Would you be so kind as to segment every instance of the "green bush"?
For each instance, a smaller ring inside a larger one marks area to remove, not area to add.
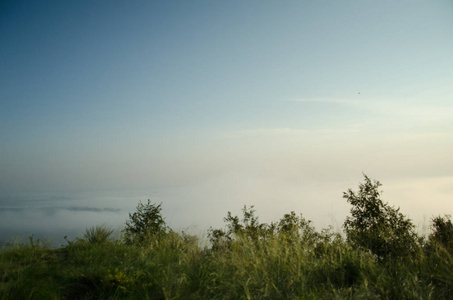
[[[278,235],[279,239],[288,241],[290,243],[301,242],[305,244],[312,244],[320,238],[319,234],[315,230],[315,228],[311,225],[311,221],[303,218],[302,214],[298,217],[294,211],[290,213],[284,215],[276,225],[276,230],[275,234]]]
[[[439,299],[452,297],[453,291],[453,226],[449,214],[444,217],[438,216],[432,219],[432,223],[431,227],[433,231],[428,237],[425,249],[426,259],[426,264],[427,268],[426,272],[433,284],[435,297]]]
[[[433,232],[429,236],[429,242],[431,246],[442,246],[452,254],[453,254],[453,224],[449,215],[443,217],[438,216],[432,219],[432,226]]]
[[[351,212],[351,216],[348,216],[344,224],[347,240],[354,246],[368,250],[375,255],[381,261],[393,258],[402,258],[414,252],[417,247],[417,237],[414,231],[414,226],[409,218],[408,219],[396,209],[381,201],[381,192],[378,190],[381,185],[379,181],[372,182],[365,174],[365,183],[361,183],[357,193],[350,189],[342,196],[352,205]]]
[[[149,199],[146,204],[139,202],[137,207],[137,211],[132,214],[129,214],[129,219],[126,223],[126,227],[123,231],[126,244],[143,244],[146,240],[151,239],[159,235],[167,233],[170,229],[167,226],[161,214],[161,204],[158,205],[152,204]]]
[[[248,209],[245,205],[242,210],[243,214],[243,218],[241,219],[237,216],[233,216],[230,211],[224,219],[226,226],[226,230],[209,228],[208,235],[213,248],[219,248],[228,247],[234,239],[236,239],[238,236],[245,237],[251,241],[256,242],[263,239],[272,234],[275,228],[274,224],[269,225],[264,223],[260,223],[258,218],[255,214],[254,206],[252,206]]]

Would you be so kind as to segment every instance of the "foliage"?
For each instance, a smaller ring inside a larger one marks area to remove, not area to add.
[[[438,216],[432,219],[432,227],[433,231],[429,237],[429,243],[433,246],[437,245],[443,247],[449,251],[453,256],[453,224],[449,215],[443,217]]]
[[[114,230],[107,227],[103,225],[99,226],[98,226],[87,228],[85,231],[84,236],[84,240],[90,243],[104,243],[110,240],[111,236],[114,231]]]
[[[109,241],[102,243],[88,243],[80,238],[62,248],[53,250],[24,244],[2,249],[0,253],[0,299],[222,299],[433,299],[445,299],[451,296],[453,279],[451,258],[445,251],[419,252],[410,261],[398,260],[388,265],[381,264],[369,252],[354,247],[329,229],[318,232],[310,226],[301,230],[301,218],[292,213],[284,216],[280,222],[275,223],[275,230],[257,243],[245,232],[238,232],[229,243],[229,247],[219,248],[204,248],[199,246],[196,237],[172,232],[162,233],[157,243],[142,247]]]
[[[264,223],[260,223],[258,218],[255,214],[254,205],[249,208],[245,205],[242,210],[243,214],[243,218],[241,219],[237,216],[233,216],[230,211],[224,219],[226,226],[226,230],[220,229],[209,229],[208,235],[213,248],[219,248],[228,247],[231,242],[239,235],[245,237],[251,241],[257,242],[261,239],[263,239],[274,230],[275,226],[274,224],[268,225]]]
[[[136,247],[140,233],[134,235],[135,239],[130,244],[116,242],[109,238],[97,238],[97,232],[109,232],[108,227],[102,230],[88,229],[83,239],[79,238],[59,249],[50,249],[33,241],[0,248],[0,299],[450,299],[453,292],[453,256],[448,247],[452,242],[452,225],[449,217],[433,219],[433,231],[426,244],[412,245],[411,255],[403,257],[392,252],[379,256],[368,248],[368,244],[357,246],[349,235],[347,240],[329,228],[318,231],[308,221],[292,212],[283,216],[278,222],[268,224],[260,222],[253,208],[243,207],[243,218],[227,213],[225,230],[210,230],[209,235],[213,247],[200,246],[198,237],[172,231],[165,226],[157,226],[157,231],[145,231],[145,239]],[[364,202],[362,213],[366,215],[366,209],[377,208],[376,218],[370,218],[370,222],[377,220],[383,223],[376,233],[385,234],[398,227],[400,215],[381,201],[377,192],[378,182],[372,183],[366,176],[366,182],[360,187],[363,192],[347,194],[377,202],[373,205]],[[148,200],[148,205],[141,205],[138,212],[145,213],[147,208],[154,212],[154,218],[160,218],[160,206],[153,206]],[[385,218],[396,218],[393,223]],[[371,234],[376,229],[370,226]],[[420,244],[420,239],[411,242]]]
[[[269,224],[264,223],[260,223],[253,205],[249,209],[245,205],[242,210],[243,214],[242,220],[237,216],[233,216],[230,211],[224,219],[226,225],[226,229],[216,229],[210,228],[208,235],[213,248],[228,248],[234,240],[245,238],[256,244],[264,242],[268,239],[277,238],[290,242],[302,239],[305,242],[314,241],[320,237],[311,225],[311,221],[307,221],[302,215],[298,216],[293,211],[283,216],[279,222],[273,222]]]
[[[318,240],[322,237],[317,233],[312,225],[310,220],[306,220],[302,215],[298,216],[297,217],[296,213],[293,211],[288,214],[285,214],[276,225],[276,233],[280,239],[283,239],[289,242],[302,241],[305,243],[313,243]]]
[[[440,299],[445,298],[450,298],[453,293],[453,280],[452,276],[453,266],[453,226],[449,214],[444,217],[438,216],[432,219],[432,223],[431,227],[433,231],[428,237],[428,240],[425,249],[427,265],[427,273],[431,274],[431,280],[436,287],[435,294],[436,298]]]
[[[347,216],[344,226],[348,241],[355,247],[359,247],[368,250],[375,255],[382,261],[392,258],[400,258],[412,253],[417,249],[417,237],[414,231],[414,226],[409,218],[408,219],[396,209],[381,201],[381,192],[378,190],[381,185],[379,181],[372,182],[365,174],[365,183],[361,183],[357,193],[350,189],[342,196],[352,205],[351,212],[351,216]]]
[[[126,226],[124,230],[124,239],[127,244],[133,244],[142,245],[148,240],[165,233],[169,230],[161,214],[161,204],[158,205],[152,204],[149,199],[146,204],[139,202],[135,212],[133,214],[129,214],[129,219],[126,223]]]
[[[152,284],[141,279],[146,278],[147,274],[140,270],[135,270],[133,266],[122,270],[117,269],[116,267],[113,271],[109,269],[106,278],[102,281],[108,288],[113,287],[120,294],[126,295],[131,294],[140,286],[143,288],[148,287],[152,285]]]

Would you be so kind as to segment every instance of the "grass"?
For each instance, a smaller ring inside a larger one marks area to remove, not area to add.
[[[87,228],[84,234],[84,240],[90,243],[104,243],[110,240],[111,238],[112,233],[113,235],[114,230],[102,225],[98,226]]]
[[[357,194],[351,191],[344,195],[353,203],[352,218],[347,219],[346,238],[330,229],[317,232],[310,222],[292,212],[283,216],[279,222],[268,224],[260,223],[253,207],[244,207],[242,219],[227,213],[225,229],[209,229],[208,234],[210,246],[204,246],[198,237],[174,232],[166,226],[160,214],[160,205],[140,203],[119,240],[112,237],[113,230],[104,226],[88,228],[83,236],[58,249],[52,249],[31,237],[29,243],[14,243],[0,249],[0,299],[453,299],[453,225],[449,216],[433,218],[432,233],[425,238],[415,234],[413,224],[395,209],[382,202],[377,191],[380,184],[365,176],[366,182]],[[371,205],[371,209],[363,209],[361,204]]]
[[[36,243],[18,244],[3,248],[0,253],[0,299],[7,299],[449,299],[453,290],[453,262],[451,253],[440,246],[433,250],[427,251],[421,246],[415,257],[386,263],[376,260],[374,256],[362,250],[352,248],[341,236],[325,232],[308,241],[306,236],[296,236],[274,235],[262,240],[251,240],[247,234],[238,235],[226,247],[213,249],[200,246],[196,237],[170,232],[150,240],[145,246],[128,245],[112,239],[91,239],[87,236],[58,249],[50,249]]]

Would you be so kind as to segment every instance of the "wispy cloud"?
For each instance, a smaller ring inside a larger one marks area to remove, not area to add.
[[[313,103],[318,103],[347,104],[352,104],[352,105],[361,103],[358,101],[360,100],[355,100],[351,98],[328,97],[326,97],[306,98],[300,97],[302,98],[294,98],[286,100],[288,102],[292,102]]]
[[[228,132],[223,134],[222,137],[227,139],[259,137],[298,137],[323,136],[335,134],[356,133],[360,131],[359,126],[355,125],[351,125],[343,128],[330,128],[308,129],[286,128],[266,128],[250,129],[240,130]]]
[[[426,96],[420,97],[415,96],[395,97],[370,96],[361,94],[350,98],[332,97],[306,98],[298,98],[286,100],[289,102],[312,103],[321,103],[342,104],[378,113],[379,117],[374,119],[381,122],[383,117],[391,117],[395,121],[431,122],[440,123],[453,120],[453,105],[441,100],[437,102],[435,97],[427,101]],[[453,93],[451,97],[453,100]]]
[[[97,207],[78,207],[72,206],[74,207],[0,207],[0,212],[23,212],[32,210],[36,211],[40,211],[49,214],[54,214],[58,211],[84,212],[94,212],[98,213],[107,212],[117,213],[121,211],[121,209],[114,208],[108,207],[101,208]]]

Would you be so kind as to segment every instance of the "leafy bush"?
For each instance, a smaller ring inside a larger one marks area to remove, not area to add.
[[[438,216],[432,219],[432,227],[433,231],[429,237],[429,242],[433,247],[435,243],[436,244],[445,248],[453,254],[453,224],[449,215],[443,217]]]
[[[381,185],[379,181],[372,182],[365,174],[365,183],[359,184],[359,191],[356,193],[350,189],[342,196],[352,205],[351,212],[351,216],[346,219],[344,226],[348,241],[354,246],[368,250],[377,256],[379,260],[385,260],[389,258],[403,257],[415,251],[416,247],[417,237],[414,231],[414,226],[409,218],[408,219],[396,209],[381,201],[381,192],[378,190]]]
[[[453,226],[449,214],[444,217],[438,216],[432,219],[432,226],[433,232],[428,237],[426,248],[427,273],[428,273],[435,289],[434,290],[434,296],[439,299],[445,298],[443,299],[451,298],[453,291]]]
[[[242,210],[243,214],[242,220],[237,216],[233,216],[230,211],[224,219],[226,225],[226,229],[209,229],[208,236],[214,250],[230,247],[233,241],[238,240],[242,241],[245,239],[255,244],[262,243],[269,239],[276,238],[283,242],[293,243],[302,241],[304,244],[313,243],[321,239],[321,235],[316,232],[310,221],[302,217],[302,215],[298,216],[293,212],[284,215],[279,222],[271,222],[270,224],[260,223],[259,219],[255,214],[256,212],[253,205],[250,208],[244,206]]]
[[[126,244],[143,244],[148,238],[152,238],[162,234],[166,233],[170,230],[167,226],[161,214],[161,204],[158,205],[152,204],[149,199],[146,204],[139,202],[136,213],[129,214],[129,221],[126,222],[126,227],[123,231]]]
[[[314,241],[319,239],[319,236],[312,225],[310,220],[306,220],[302,215],[298,216],[296,214],[293,210],[291,213],[284,215],[276,225],[276,233],[281,240],[288,240],[289,242],[300,241],[304,241],[304,243],[313,243]]]
[[[228,247],[231,241],[232,241],[239,236],[244,237],[255,243],[266,238],[268,236],[272,235],[276,225],[272,223],[269,225],[264,223],[260,223],[258,218],[255,214],[254,206],[252,206],[248,209],[245,205],[242,210],[243,214],[243,218],[241,219],[237,216],[233,216],[230,211],[224,219],[226,226],[226,230],[220,229],[209,229],[208,236],[214,249]]]

